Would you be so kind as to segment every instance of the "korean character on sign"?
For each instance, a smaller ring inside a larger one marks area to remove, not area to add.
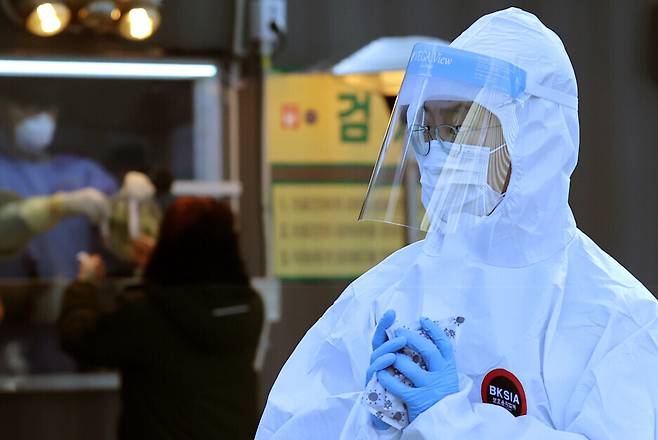
[[[339,112],[341,131],[341,142],[366,143],[368,140],[369,117],[370,99],[370,95],[366,93],[361,101],[356,94],[340,94],[338,97],[339,101],[348,103],[345,109]]]

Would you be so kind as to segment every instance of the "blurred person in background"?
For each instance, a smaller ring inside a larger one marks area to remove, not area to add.
[[[252,289],[240,255],[233,217],[229,206],[209,198],[179,198],[170,206],[163,219],[159,236],[146,265],[142,287],[127,290],[109,310],[102,310],[103,300],[95,284],[88,281],[77,281],[66,290],[58,325],[62,347],[84,366],[102,366],[119,368],[122,380],[122,410],[119,425],[119,438],[124,439],[253,439],[257,417],[257,383],[253,363],[263,320],[263,307],[259,296]],[[92,281],[98,274],[87,274],[82,277]]]
[[[42,107],[13,104],[4,104],[0,110],[0,125],[2,129],[0,144],[0,190],[14,192],[22,197],[49,196],[59,192],[70,192],[87,188],[92,188],[107,195],[113,194],[117,188],[115,180],[98,164],[88,159],[67,155],[52,155],[47,152],[56,131],[56,112]],[[88,217],[77,216],[62,221],[31,241],[26,252],[14,259],[0,263],[0,276],[11,277],[21,277],[36,276],[46,278],[75,278],[78,263],[76,258],[77,252],[93,250],[98,241]],[[81,192],[79,198],[90,197],[89,204],[94,207],[91,192]]]

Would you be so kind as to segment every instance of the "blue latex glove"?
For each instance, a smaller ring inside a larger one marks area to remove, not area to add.
[[[451,343],[441,328],[432,321],[426,318],[421,318],[421,326],[430,337],[431,341],[412,331],[401,329],[396,332],[396,336],[406,337],[408,346],[419,353],[424,358],[428,371],[424,370],[406,355],[397,353],[393,365],[398,370],[416,386],[413,387],[408,386],[386,371],[377,371],[377,377],[379,382],[391,393],[404,402],[407,408],[409,419],[411,421],[445,397],[459,391],[459,385],[456,367]],[[378,366],[388,363],[391,357],[376,361]]]
[[[386,330],[392,325],[395,320],[395,312],[392,310],[387,310],[378,323],[373,336],[372,343],[373,352],[370,359],[371,363],[366,374],[366,386],[373,374],[390,366],[396,361],[396,357],[395,353],[407,345],[407,341],[405,337],[397,337],[388,341]],[[389,428],[389,425],[371,414],[371,421],[376,430],[385,430]]]

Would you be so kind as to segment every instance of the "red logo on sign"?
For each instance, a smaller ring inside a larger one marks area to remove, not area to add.
[[[299,107],[295,104],[284,104],[281,109],[280,119],[281,127],[284,129],[297,129],[300,124],[300,112]]]
[[[504,369],[495,369],[487,374],[482,382],[481,393],[483,402],[500,406],[506,409],[516,417],[526,415],[527,411],[527,403],[525,393],[521,383],[514,374]]]

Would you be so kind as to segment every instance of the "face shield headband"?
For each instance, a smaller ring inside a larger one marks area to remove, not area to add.
[[[471,52],[440,45],[424,43],[415,44],[404,78],[409,76],[430,77],[439,77],[449,80],[470,84],[471,86],[489,89],[502,93],[514,99],[518,99],[524,93],[551,101],[575,110],[578,110],[578,98],[539,84],[530,80],[525,70],[511,63],[495,58]]]

